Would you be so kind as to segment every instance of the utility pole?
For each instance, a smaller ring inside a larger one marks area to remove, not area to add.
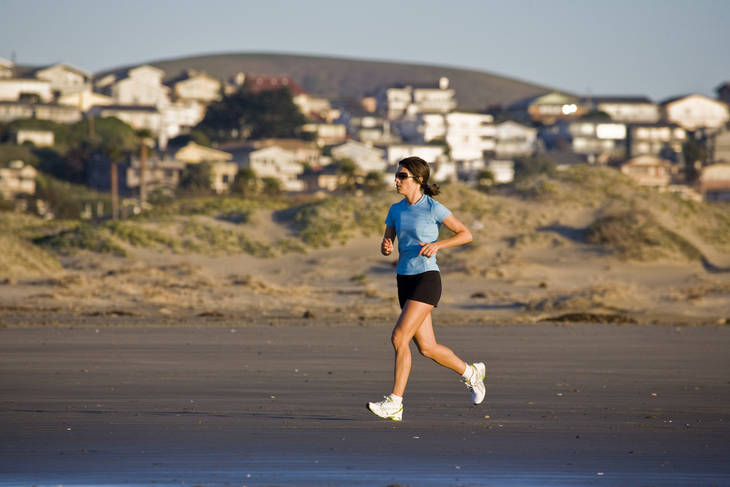
[[[112,207],[112,218],[115,220],[119,218],[119,208],[118,187],[117,162],[111,161],[110,167],[111,185]]]
[[[146,142],[146,138],[143,138],[140,149],[140,206],[143,207],[146,202],[147,198],[146,189],[146,176],[147,164],[148,150]]]

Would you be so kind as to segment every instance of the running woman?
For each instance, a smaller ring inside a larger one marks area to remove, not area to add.
[[[385,221],[386,227],[381,246],[381,253],[386,256],[391,254],[394,248],[393,241],[397,237],[399,257],[397,268],[397,282],[399,302],[402,310],[392,333],[391,340],[395,353],[394,385],[391,393],[381,401],[368,403],[368,409],[379,417],[399,421],[403,419],[403,398],[411,367],[410,341],[414,340],[421,354],[458,373],[471,393],[474,404],[480,404],[485,398],[485,363],[466,364],[451,349],[436,342],[432,325],[431,310],[438,305],[441,294],[441,279],[435,256],[440,250],[472,242],[472,233],[445,206],[433,199],[439,192],[438,185],[428,185],[430,174],[429,166],[422,158],[409,157],[400,161],[395,174],[396,189],[404,198],[390,207]],[[438,241],[439,228],[442,223],[456,234],[449,238]]]

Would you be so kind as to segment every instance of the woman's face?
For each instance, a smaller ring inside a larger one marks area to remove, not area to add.
[[[401,194],[408,194],[416,189],[420,189],[420,182],[413,176],[409,170],[402,166],[398,166],[398,167],[395,173],[395,182],[397,191]]]

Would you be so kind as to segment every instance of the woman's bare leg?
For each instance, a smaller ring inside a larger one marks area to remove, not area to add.
[[[394,383],[392,393],[402,397],[404,394],[411,367],[411,354],[409,346],[410,342],[425,319],[429,316],[433,306],[422,302],[408,300],[405,305],[397,322],[394,328],[391,339],[395,352]]]
[[[421,325],[416,331],[414,335],[414,339],[422,355],[433,360],[443,366],[451,369],[459,374],[463,374],[466,370],[467,364],[463,361],[449,348],[436,342],[432,324],[431,314],[430,311]]]

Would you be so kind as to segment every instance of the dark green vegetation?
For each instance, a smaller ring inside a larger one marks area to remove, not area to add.
[[[227,53],[156,61],[149,64],[164,70],[170,79],[185,69],[198,69],[226,81],[239,72],[257,75],[289,75],[309,93],[336,98],[349,98],[370,95],[379,86],[389,86],[399,83],[436,84],[441,76],[447,76],[451,82],[451,87],[455,89],[460,108],[466,109],[481,110],[490,105],[506,105],[519,99],[549,92],[551,88],[489,73],[449,67],[296,55],[261,53]],[[126,67],[108,72],[121,71],[130,67]]]

